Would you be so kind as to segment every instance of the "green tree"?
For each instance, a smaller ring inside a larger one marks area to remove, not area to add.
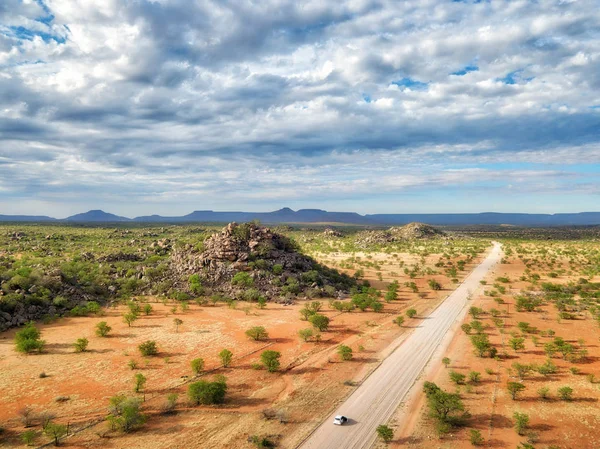
[[[448,365],[449,366],[451,362],[450,358],[446,357],[445,356],[442,360],[442,362],[446,369],[447,367],[448,369]]]
[[[525,348],[525,339],[522,337],[514,337],[509,340],[509,346],[516,352]]]
[[[379,425],[376,429],[376,431],[379,437],[386,443],[388,443],[393,440],[394,434],[393,429],[386,425]]]
[[[301,339],[306,342],[307,340],[308,342],[312,336],[313,338],[314,333],[313,329],[309,328],[305,328],[298,331],[298,334]]]
[[[201,358],[195,358],[197,359],[193,359],[190,363],[192,371],[195,376],[197,376],[203,371],[204,367],[204,360]]]
[[[276,372],[279,368],[280,364],[279,360],[281,356],[281,353],[276,351],[271,350],[267,350],[261,353],[261,360],[269,372]]]
[[[525,385],[519,382],[508,382],[507,385],[507,389],[512,399],[515,400],[520,392],[524,390],[525,390]]]
[[[144,314],[147,316],[151,314],[153,310],[152,304],[146,303],[143,308]]]
[[[267,299],[262,296],[260,296],[257,301],[257,307],[260,309],[265,309],[267,305]]]
[[[24,353],[41,352],[45,344],[45,340],[41,340],[41,333],[35,326],[33,322],[29,322],[20,330],[15,333],[15,341],[16,351]]]
[[[464,406],[459,394],[446,392],[441,389],[435,384],[431,382],[426,382],[424,385],[424,391],[426,395],[428,407],[430,411],[430,415],[442,423],[450,424],[456,421],[458,413],[464,411]]]
[[[137,373],[134,377],[134,393],[138,393],[143,389],[145,384],[147,380],[145,376],[141,373]]]
[[[430,279],[428,282],[429,287],[433,290],[436,291],[438,291],[442,289],[442,287],[440,283],[433,279]]]
[[[138,315],[133,313],[127,313],[123,315],[123,321],[129,326],[127,327],[131,327],[134,321],[135,321],[138,319]]]
[[[154,356],[158,354],[158,350],[156,342],[151,340],[149,340],[142,343],[138,346],[138,348],[142,356]]]
[[[512,415],[515,421],[515,429],[519,435],[524,435],[529,423],[529,416],[524,413],[516,412]]]
[[[563,386],[558,389],[558,394],[561,400],[566,401],[571,401],[572,399],[573,393],[573,389],[569,386]]]
[[[470,324],[468,323],[464,323],[461,325],[461,329],[467,334],[471,334],[470,333],[472,329]]]
[[[67,434],[67,426],[50,422],[46,426],[44,429],[44,433],[50,438],[52,439],[55,446],[59,446],[61,438]]]
[[[106,337],[108,334],[112,329],[107,323],[106,321],[102,321],[98,323],[97,323],[95,332],[98,337]]]
[[[198,405],[220,404],[224,402],[227,389],[227,385],[225,380],[221,378],[211,382],[203,380],[192,383],[188,386],[188,397],[193,404]]]
[[[38,433],[34,430],[27,430],[21,434],[21,441],[28,446],[33,445],[38,436]]]
[[[469,379],[471,383],[479,383],[481,379],[481,375],[480,373],[475,371],[471,371],[469,374]]]
[[[407,317],[412,319],[413,318],[417,315],[417,311],[413,308],[406,310],[406,315]]]
[[[479,357],[483,357],[492,350],[492,346],[487,335],[485,334],[477,334],[470,337],[472,345],[474,346],[476,352]]]
[[[250,338],[256,341],[259,341],[268,339],[268,333],[264,327],[262,326],[254,326],[246,331],[245,334]]]
[[[449,376],[452,381],[457,384],[464,384],[466,377],[466,375],[453,371],[449,371]]]
[[[340,356],[342,360],[346,361],[351,360],[353,356],[353,352],[351,348],[348,346],[344,345],[340,345],[337,351]]]
[[[80,338],[76,340],[77,341],[73,344],[75,351],[76,352],[85,352],[89,343],[88,339],[86,338]]]
[[[320,314],[314,314],[309,318],[309,322],[317,329],[320,331],[326,331],[328,328],[330,320],[327,316]]]
[[[181,319],[177,318],[176,317],[173,321],[176,328],[176,332],[178,332],[178,330],[179,326],[183,324],[183,321]]]
[[[394,322],[400,327],[402,327],[405,321],[405,317],[400,315],[394,319]]]
[[[227,367],[230,365],[233,355],[233,353],[227,349],[223,349],[219,354],[223,367]]]
[[[144,424],[147,418],[140,412],[141,403],[139,399],[135,398],[128,398],[122,395],[111,397],[110,401],[109,414],[107,420],[114,431],[118,429],[124,432],[128,432]]]

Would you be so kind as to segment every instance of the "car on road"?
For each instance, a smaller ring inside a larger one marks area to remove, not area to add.
[[[343,425],[347,423],[348,422],[348,418],[342,415],[336,415],[333,421],[334,426],[335,425]]]

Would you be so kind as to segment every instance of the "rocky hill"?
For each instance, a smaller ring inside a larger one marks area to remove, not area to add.
[[[251,223],[242,224],[230,223],[220,232],[208,238],[202,248],[189,246],[174,250],[171,263],[172,269],[184,280],[193,275],[198,275],[202,286],[215,292],[241,299],[256,299],[259,295],[271,299],[288,298],[296,296],[318,297],[323,296],[334,296],[356,285],[354,279],[319,264],[313,259],[299,252],[295,243],[288,238],[268,228]]]
[[[410,223],[401,227],[392,227],[387,230],[370,230],[361,232],[356,235],[356,242],[359,247],[365,248],[376,245],[382,245],[402,241],[407,241],[423,239],[442,238],[449,238],[448,234],[432,226],[421,223]]]

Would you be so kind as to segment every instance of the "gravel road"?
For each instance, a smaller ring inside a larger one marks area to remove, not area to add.
[[[474,269],[457,289],[449,295],[441,305],[428,316],[423,319],[419,325],[405,341],[381,363],[381,364],[316,430],[300,447],[300,449],[369,449],[376,439],[376,429],[378,425],[387,423],[413,385],[456,320],[463,318],[467,310],[467,296],[479,287],[479,283],[493,266],[499,262],[502,256],[500,244],[494,242],[494,247],[484,261]],[[351,421],[343,426],[332,425],[333,417],[339,414],[347,416]]]

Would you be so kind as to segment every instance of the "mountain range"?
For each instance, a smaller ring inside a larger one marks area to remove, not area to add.
[[[499,225],[534,226],[600,225],[600,212],[565,213],[553,214],[499,213],[416,214],[378,214],[362,215],[352,212],[332,212],[316,209],[303,209],[296,211],[289,208],[283,208],[272,212],[222,212],[206,210],[196,211],[184,216],[165,216],[155,215],[130,218],[112,214],[99,210],[93,210],[61,219],[46,216],[10,215],[0,215],[0,222],[113,223],[124,222],[147,223],[208,223],[245,222],[256,220],[269,224],[288,223],[338,223],[362,225],[401,225],[413,222],[422,222],[433,225]]]

